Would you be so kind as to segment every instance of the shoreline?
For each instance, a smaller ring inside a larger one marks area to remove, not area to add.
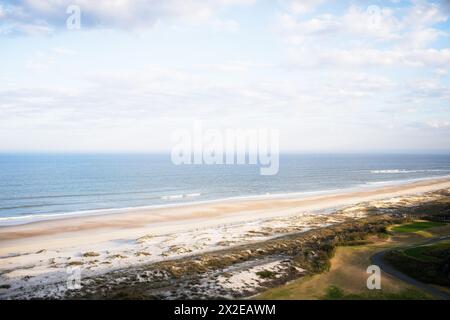
[[[176,261],[181,258],[229,249],[239,246],[243,247],[292,234],[300,234],[349,221],[357,221],[371,215],[372,210],[388,213],[391,207],[409,207],[421,203],[432,202],[442,196],[440,192],[450,190],[450,178],[391,186],[387,186],[361,191],[335,193],[298,198],[267,199],[221,202],[151,210],[134,210],[126,213],[52,220],[0,228],[0,285],[10,288],[5,292],[0,288],[0,297],[8,297],[24,290],[32,297],[41,294],[53,296],[63,287],[67,277],[67,268],[77,267],[83,271],[83,278],[96,278],[114,271],[162,262]]]
[[[450,179],[450,174],[443,176],[439,176],[400,180],[393,180],[372,182],[368,182],[358,185],[336,189],[279,193],[272,193],[253,195],[248,195],[205,200],[182,202],[178,202],[166,204],[159,204],[143,206],[135,206],[119,208],[91,209],[70,212],[52,213],[30,214],[23,216],[0,217],[0,232],[5,227],[10,227],[26,225],[43,222],[70,219],[74,219],[82,217],[97,217],[121,214],[126,214],[129,212],[148,210],[150,211],[162,209],[174,209],[188,206],[205,205],[219,203],[228,203],[250,201],[266,201],[282,199],[303,199],[307,197],[312,197],[354,192],[361,192],[375,190],[386,187],[398,187],[423,182],[428,182]]]
[[[47,237],[67,233],[73,234],[91,232],[97,230],[107,231],[102,234],[111,234],[111,237],[102,237],[103,241],[114,239],[114,235],[129,235],[129,230],[135,229],[137,235],[147,229],[158,234],[183,230],[188,226],[195,228],[211,226],[221,224],[240,223],[246,221],[271,218],[290,215],[300,211],[307,212],[313,212],[323,210],[334,210],[344,206],[362,202],[411,194],[418,194],[450,187],[450,177],[442,178],[348,192],[340,192],[300,197],[288,197],[264,199],[233,200],[184,205],[175,207],[153,208],[141,207],[120,212],[97,215],[67,217],[33,222],[26,224],[7,226],[0,226],[0,244],[11,241],[37,237]],[[5,247],[0,246],[0,255],[4,255]]]

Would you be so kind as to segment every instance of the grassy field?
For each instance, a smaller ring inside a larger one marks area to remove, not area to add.
[[[442,242],[432,245],[427,245],[419,246],[407,249],[403,251],[406,255],[422,260],[427,261],[432,261],[437,260],[437,256],[433,255],[434,252],[438,253],[443,251],[446,250],[446,251],[450,250],[450,242],[448,241],[442,241]]]
[[[434,299],[430,295],[382,272],[381,290],[368,290],[366,284],[367,277],[369,276],[366,272],[367,268],[371,264],[371,258],[375,253],[387,249],[417,243],[425,240],[430,237],[450,235],[450,225],[429,223],[424,221],[419,221],[390,228],[391,235],[388,239],[375,236],[360,245],[338,247],[334,256],[331,261],[331,267],[328,272],[304,277],[282,286],[270,289],[255,298],[260,299]]]
[[[444,223],[428,221],[414,221],[414,222],[401,225],[393,227],[391,231],[398,232],[408,233],[415,232],[425,230],[431,228],[437,227],[446,225]]]
[[[448,277],[448,272],[444,271],[446,267],[450,253],[450,241],[444,240],[439,242],[431,244],[414,246],[404,249],[394,250],[386,254],[386,260],[397,269],[413,278],[425,283],[443,286],[450,286],[450,281]]]

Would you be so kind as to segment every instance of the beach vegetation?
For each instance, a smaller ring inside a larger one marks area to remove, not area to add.
[[[268,279],[269,278],[271,279],[276,277],[276,273],[269,270],[263,270],[255,273],[260,277],[264,279]]]
[[[99,253],[91,251],[92,252],[86,252],[81,256],[86,257],[96,257],[100,255]]]

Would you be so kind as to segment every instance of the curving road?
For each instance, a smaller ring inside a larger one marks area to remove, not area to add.
[[[385,261],[384,257],[386,253],[395,249],[391,249],[382,251],[374,255],[372,259],[373,264],[378,265],[382,271],[383,271],[403,281],[419,288],[435,296],[445,300],[450,300],[450,294],[435,287],[412,278],[396,269],[391,265]],[[424,245],[439,242],[443,240],[450,239],[450,236],[444,236],[446,237],[435,238],[417,245]]]

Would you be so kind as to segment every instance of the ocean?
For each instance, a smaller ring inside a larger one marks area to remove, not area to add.
[[[168,206],[186,203],[245,197],[260,197],[317,193],[350,188],[364,188],[450,175],[450,155],[337,155],[325,154],[281,155],[279,173],[273,176],[261,176],[258,165],[173,165],[169,155],[103,154],[94,155],[79,154],[0,154],[0,225],[19,224],[64,215],[80,215],[107,212],[113,210],[149,206]]]

